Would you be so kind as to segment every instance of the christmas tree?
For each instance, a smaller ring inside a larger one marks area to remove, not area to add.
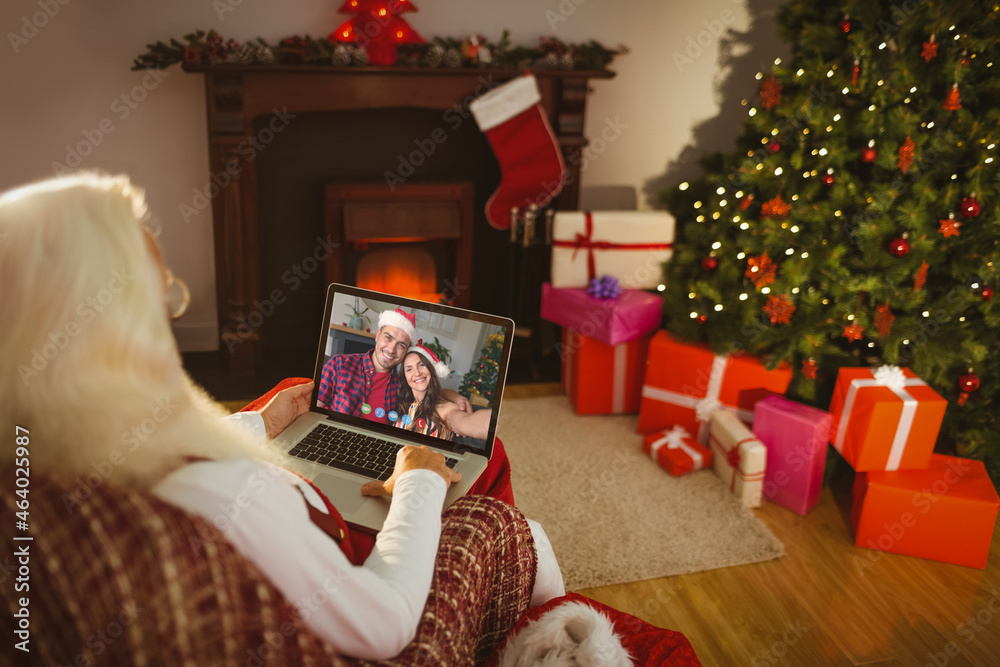
[[[373,65],[393,65],[397,58],[397,46],[403,44],[424,43],[424,39],[403,19],[399,18],[398,14],[417,11],[409,0],[346,0],[338,12],[357,15],[343,24],[327,38],[331,41],[348,43],[363,47],[367,53],[369,63]]]
[[[464,376],[458,392],[463,395],[478,394],[492,404],[494,390],[498,379],[498,367],[504,343],[504,334],[498,333],[487,337],[480,353],[481,357]]]
[[[781,37],[792,44],[791,62],[779,61],[758,74],[760,99],[743,100],[747,113],[736,153],[705,158],[703,178],[665,190],[662,197],[679,222],[677,250],[667,269],[667,328],[684,341],[707,341],[718,354],[743,350],[763,357],[770,366],[787,360],[796,373],[788,394],[826,409],[839,367],[892,364],[909,367],[949,401],[936,450],[985,460],[995,480],[1000,481],[1000,433],[995,413],[998,398],[1000,310],[993,300],[1000,258],[1000,85],[1000,10],[995,3],[865,1],[833,3],[791,2],[777,15]]]

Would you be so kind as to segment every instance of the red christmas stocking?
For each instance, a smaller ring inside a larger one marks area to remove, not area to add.
[[[540,95],[535,77],[527,74],[495,88],[470,103],[469,107],[481,131],[486,134],[501,168],[501,182],[486,204],[486,217],[491,226],[498,229],[508,229],[510,225],[510,211],[514,207],[524,210],[531,203],[544,207],[563,187],[566,171],[560,148],[540,102]]]

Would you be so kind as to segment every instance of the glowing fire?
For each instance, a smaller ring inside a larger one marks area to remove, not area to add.
[[[436,292],[437,282],[434,260],[426,251],[419,249],[386,249],[370,251],[361,258],[358,265],[356,283],[358,287],[384,292],[410,298],[436,303],[442,302],[443,294]]]

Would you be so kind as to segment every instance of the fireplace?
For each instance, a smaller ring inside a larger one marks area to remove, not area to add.
[[[371,267],[409,257],[414,294],[506,315],[511,251],[507,233],[488,226],[481,210],[500,179],[499,168],[486,141],[467,110],[469,101],[520,72],[508,70],[381,67],[347,68],[310,65],[184,65],[187,71],[205,74],[211,175],[231,174],[233,178],[215,179],[221,193],[212,200],[221,349],[233,375],[251,374],[264,356],[290,345],[308,349],[321,314],[326,281],[356,282],[362,278],[377,287],[393,276],[369,277]],[[613,77],[608,71],[536,72],[544,106],[563,151],[570,174],[555,207],[574,210],[578,201],[584,111],[589,79]],[[386,172],[401,174],[404,160],[425,137],[434,137],[438,151],[399,183]],[[258,304],[275,290],[283,291],[280,317],[250,318]],[[259,152],[247,154],[248,141],[266,135],[272,139]],[[371,233],[367,225],[394,219],[401,228]],[[331,253],[340,257],[315,271],[302,271]],[[443,229],[411,229],[414,219],[432,221]],[[389,192],[389,196],[365,201],[364,188]],[[332,221],[330,192],[338,200],[340,222]],[[283,120],[276,132],[273,121],[279,114]],[[414,198],[428,210],[419,214]],[[372,151],[389,145],[389,152]],[[441,195],[451,187],[457,194]]]

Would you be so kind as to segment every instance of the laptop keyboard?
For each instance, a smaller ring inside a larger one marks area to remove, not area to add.
[[[287,453],[295,457],[344,470],[383,481],[389,479],[395,466],[396,454],[403,445],[364,434],[333,427],[326,424],[319,424]],[[445,456],[447,467],[452,468],[457,464],[457,459]]]

